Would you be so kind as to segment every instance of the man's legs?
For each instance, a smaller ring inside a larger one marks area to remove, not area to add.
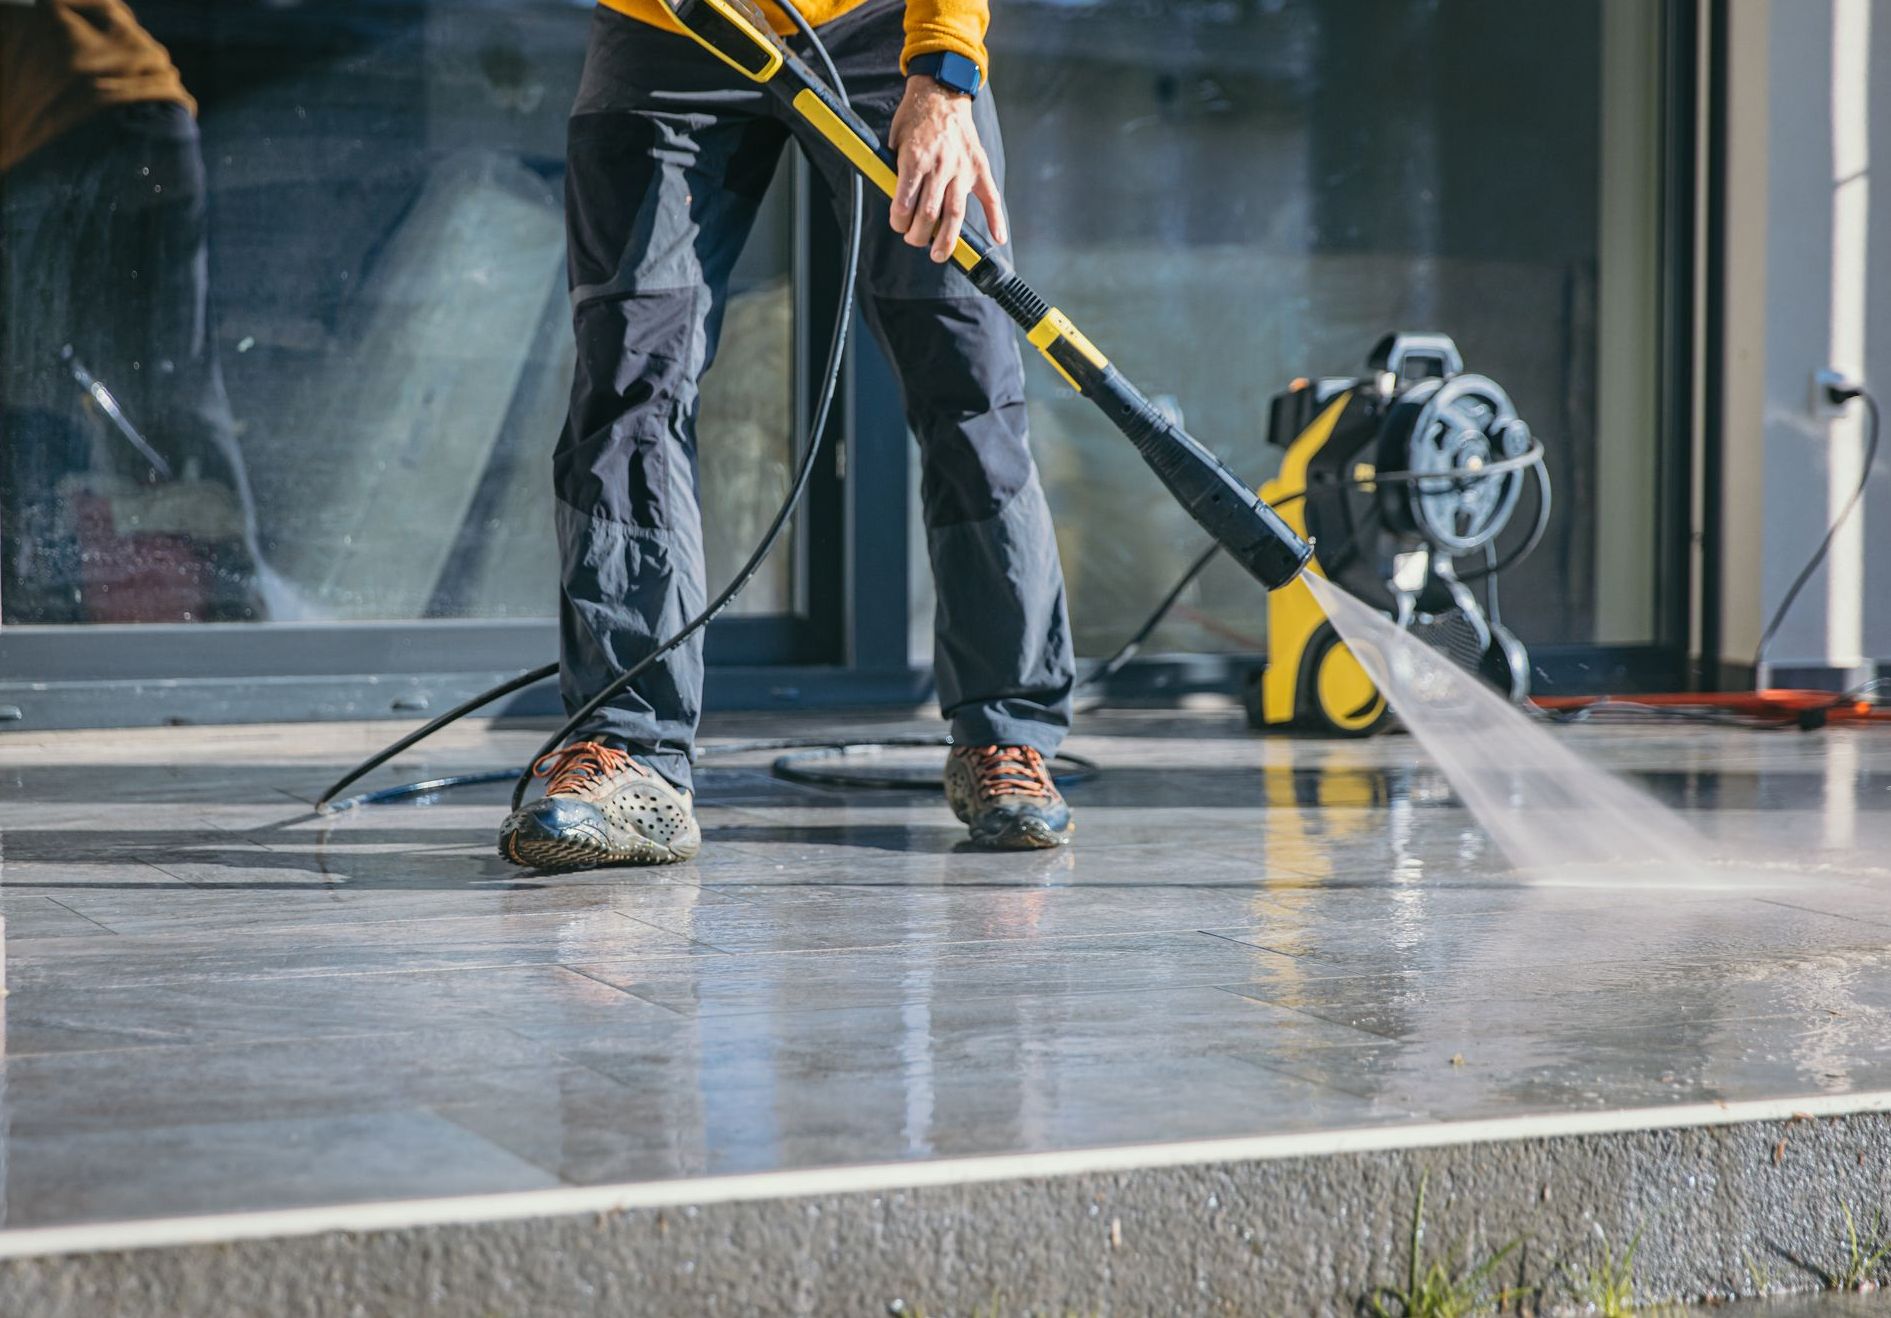
[[[596,12],[578,99],[569,124],[567,220],[577,362],[570,409],[553,464],[561,567],[561,694],[572,712],[685,624],[705,604],[704,555],[697,487],[698,381],[713,358],[729,276],[775,169],[787,134],[764,108],[762,96],[693,43],[600,8]],[[690,786],[689,755],[701,709],[702,643],[700,635],[670,654],[593,717],[577,736],[617,742],[680,788]]]
[[[1050,515],[1028,446],[1022,368],[1013,325],[997,306],[975,290],[956,266],[936,264],[889,228],[887,200],[869,187],[863,235],[863,302],[866,316],[900,378],[909,424],[920,444],[922,503],[936,590],[936,671],[940,702],[959,746],[1022,746],[1048,757],[1057,750],[1069,726],[1074,670],[1063,578]],[[856,110],[884,139],[905,86],[898,69],[903,11],[897,0],[873,0],[821,29]],[[985,92],[974,106],[979,135],[1002,187],[1003,153],[993,99]],[[843,206],[849,177],[827,148],[811,143],[809,149]]]
[[[687,39],[645,26],[601,6],[595,11],[584,71],[569,127],[567,183],[568,259],[577,353],[570,410],[554,456],[555,519],[561,554],[561,688],[567,711],[575,712],[702,610],[705,599],[703,542],[697,487],[698,382],[714,356],[728,280],[787,138],[780,124],[766,114],[759,94]],[[691,748],[701,707],[702,651],[700,636],[667,656],[575,730],[573,739],[538,769],[550,778],[544,796],[511,815],[500,828],[499,852],[516,863],[544,869],[679,862],[695,855],[701,838],[689,796]]]

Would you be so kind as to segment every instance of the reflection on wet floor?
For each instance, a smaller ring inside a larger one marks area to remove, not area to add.
[[[1330,742],[1250,737],[1233,711],[1097,713],[1071,745],[1105,770],[1072,790],[1078,841],[1053,854],[978,854],[932,793],[841,791],[778,781],[762,755],[702,770],[703,856],[682,868],[545,877],[514,870],[492,852],[503,786],[319,820],[304,803],[386,731],[382,725],[14,735],[0,743],[0,904],[7,918],[6,1222],[8,1226],[782,1168],[1630,1106],[1891,1089],[1891,745],[1883,734],[1577,728],[1557,734],[1643,784],[1722,848],[1786,859],[1729,890],[1666,887],[1661,873],[1627,873],[1595,889],[1521,885],[1407,737]],[[516,763],[536,734],[466,729],[384,781]],[[730,738],[805,732],[796,719],[743,717],[710,729]]]

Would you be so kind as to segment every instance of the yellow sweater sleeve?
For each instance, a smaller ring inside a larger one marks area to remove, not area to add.
[[[900,61],[903,73],[909,60],[918,55],[939,52],[957,53],[975,61],[986,76],[991,72],[984,40],[990,17],[989,0],[907,0],[905,16],[905,42]]]

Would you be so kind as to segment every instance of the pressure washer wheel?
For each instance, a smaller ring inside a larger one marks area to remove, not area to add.
[[[1322,623],[1305,648],[1301,678],[1298,684],[1299,705],[1295,725],[1327,735],[1362,738],[1379,732],[1391,716],[1387,702],[1357,659],[1329,622]]]

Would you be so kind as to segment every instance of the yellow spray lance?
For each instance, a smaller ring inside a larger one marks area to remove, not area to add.
[[[1150,403],[1060,310],[1047,304],[1003,259],[970,235],[960,237],[951,258],[979,290],[992,298],[1023,328],[1029,341],[1079,394],[1092,401],[1132,444],[1191,516],[1238,562],[1272,591],[1292,582],[1310,558],[1312,548],[1215,455]],[[753,0],[662,0],[683,30],[723,62],[775,94],[863,177],[890,198],[897,183],[896,162],[870,129],[773,30]]]
[[[1060,311],[1051,306],[975,236],[957,242],[952,259],[978,289],[993,299],[1024,329],[1030,342],[1081,395],[1091,400],[1134,445],[1178,501],[1224,550],[1271,591],[1292,583],[1312,557],[1312,547],[1211,452],[1151,404]],[[662,0],[684,31],[741,75],[767,87],[851,165],[861,179],[891,197],[897,183],[896,164],[874,134],[830,87],[775,34],[753,0]],[[814,438],[788,497],[745,566],[705,609],[590,698],[546,741],[534,761],[558,746],[594,711],[719,614],[743,587],[776,542],[804,491],[823,426],[819,420],[809,428]],[[358,763],[318,797],[317,810],[329,810],[344,789],[383,763],[481,707],[558,673],[557,663],[534,668],[469,699]],[[358,800],[385,799],[477,781],[516,779],[512,805],[519,806],[530,776],[519,770],[499,770],[371,793]],[[837,372],[841,339],[837,332],[827,385],[816,418],[824,418]],[[1106,676],[1153,630],[1154,618],[1141,634],[1092,677]],[[803,22],[797,25],[818,45],[819,38]]]

